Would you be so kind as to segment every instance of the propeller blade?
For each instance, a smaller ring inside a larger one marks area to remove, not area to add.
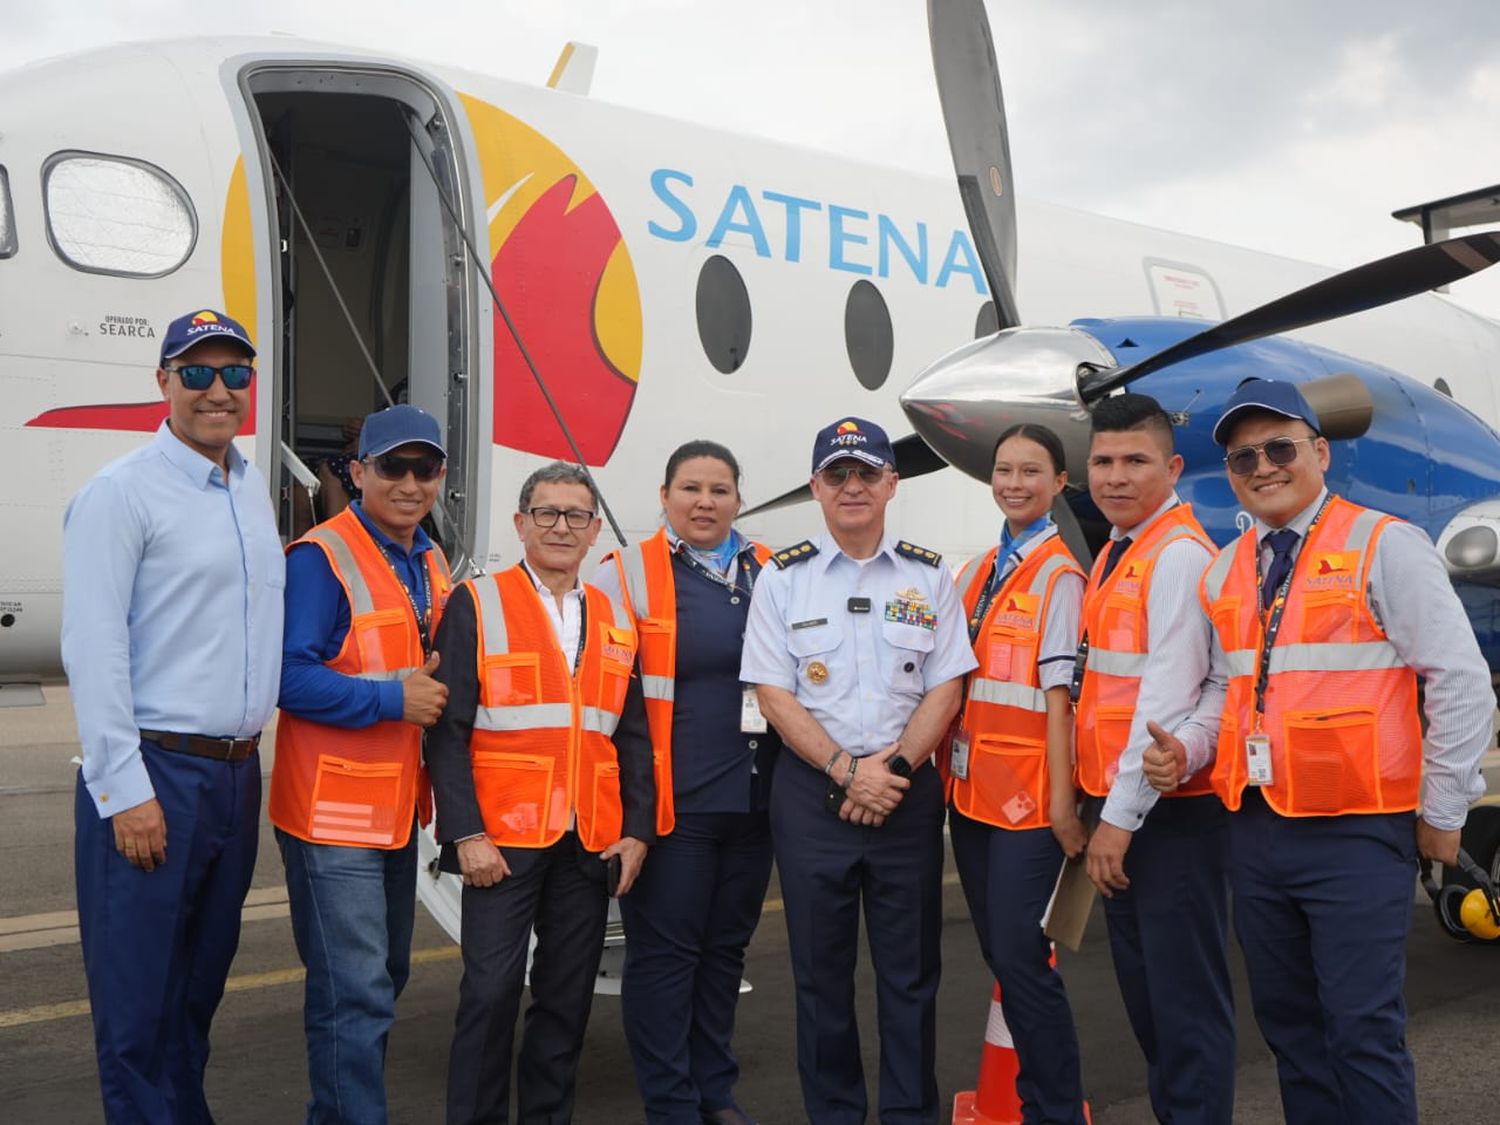
[[[1500,233],[1486,232],[1424,245],[1354,268],[1269,303],[1188,338],[1132,366],[1092,372],[1079,381],[1079,395],[1086,405],[1152,372],[1241,343],[1357,313],[1448,284],[1483,270],[1500,260]]]
[[[1015,298],[1016,220],[1004,103],[989,23],[982,0],[928,0],[928,19],[935,75],[960,193],[973,239],[995,303],[1000,330],[1020,324]]]
[[[896,460],[896,472],[902,479],[924,475],[947,467],[947,462],[934,452],[918,434],[910,434],[891,443]],[[746,518],[810,500],[812,496],[810,485],[804,484],[781,495],[742,512],[739,518]]]

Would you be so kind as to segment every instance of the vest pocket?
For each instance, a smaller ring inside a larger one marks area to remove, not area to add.
[[[619,790],[619,765],[615,762],[595,762],[589,792],[589,804],[580,818],[580,830],[587,823],[589,830],[588,838],[580,840],[587,851],[598,851],[619,839],[623,828],[623,813]]]
[[[675,623],[663,619],[641,618],[636,621],[640,648],[639,657],[642,668],[646,674],[670,676],[675,674],[674,661]]]
[[[988,635],[986,650],[984,654],[984,676],[990,679],[1023,683],[1030,683],[1030,673],[1035,664],[1037,640],[1036,633],[1002,629],[991,629]]]
[[[395,762],[373,763],[353,761],[322,754],[318,758],[306,834],[310,840],[388,847],[394,845],[399,831],[406,827],[397,823],[397,809],[402,806],[403,766]]]
[[[1304,594],[1303,605],[1304,622],[1299,639],[1304,643],[1343,643],[1357,640],[1356,631],[1358,604],[1361,599],[1356,590],[1333,589],[1320,591],[1309,591]]]
[[[488,706],[518,706],[536,703],[540,698],[540,656],[534,652],[502,654],[484,657],[482,668],[482,704]]]
[[[975,735],[971,744],[967,787],[968,795],[967,806],[959,809],[967,816],[990,824],[1017,829],[1039,827],[1047,822],[1050,796],[1042,791],[1045,774],[1045,741],[1004,735]]]
[[[358,616],[351,627],[360,656],[363,671],[367,673],[392,672],[411,665],[408,656],[409,632],[407,612],[399,609],[374,610]]]
[[[1329,815],[1357,811],[1368,811],[1379,807],[1373,783],[1378,774],[1379,750],[1375,710],[1361,708],[1338,711],[1288,711],[1284,721],[1284,750],[1274,768],[1286,770],[1285,790],[1288,812],[1295,814]]]
[[[1118,773],[1118,760],[1128,742],[1135,711],[1134,706],[1118,706],[1098,706],[1094,708],[1096,745],[1098,749],[1103,771],[1102,783],[1106,788],[1111,785]]]
[[[487,833],[498,843],[525,846],[541,846],[545,841],[549,825],[548,811],[552,795],[556,759],[549,756],[478,750],[471,753],[476,797],[484,819]]]

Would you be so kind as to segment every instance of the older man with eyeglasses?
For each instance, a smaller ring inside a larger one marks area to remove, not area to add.
[[[1256,379],[1242,384],[1231,397],[1212,434],[1225,450],[1230,486],[1255,523],[1221,552],[1203,575],[1200,600],[1213,628],[1214,681],[1227,684],[1212,774],[1212,786],[1230,812],[1228,838],[1235,927],[1243,950],[1257,1022],[1277,1058],[1284,1115],[1290,1125],[1339,1122],[1416,1123],[1414,1067],[1405,1042],[1405,950],[1418,856],[1455,864],[1467,807],[1485,791],[1478,762],[1490,743],[1494,702],[1487,667],[1440,557],[1420,528],[1345,500],[1327,489],[1331,450],[1305,397],[1291,382]],[[1170,792],[1185,772],[1184,743],[1159,729],[1143,768],[1153,787]]]
[[[446,1112],[449,1125],[509,1121],[513,1042],[532,929],[538,938],[530,974],[531,997],[516,1065],[519,1122],[571,1121],[577,1070],[602,951],[609,896],[628,893],[655,838],[656,800],[653,760],[643,695],[635,667],[637,636],[628,614],[601,591],[578,580],[580,566],[599,535],[598,495],[587,470],[557,461],[530,474],[521,489],[514,524],[525,553],[521,564],[457,586],[437,636],[438,676],[451,690],[447,708],[429,736],[428,755],[437,802],[440,867],[463,876],[461,936],[464,969],[449,1063]]]
[[[288,549],[281,706],[268,812],[284,862],[291,918],[299,955],[306,968],[304,1016],[311,1095],[306,1120],[313,1125],[341,1122],[380,1125],[387,1119],[383,1061],[397,1001],[409,974],[417,860],[416,823],[431,807],[422,760],[423,732],[441,713],[448,690],[431,677],[438,664],[432,642],[451,584],[447,559],[421,526],[436,501],[446,470],[441,428],[434,418],[411,405],[396,405],[366,417],[351,470],[362,498],[311,530]]]
[[[822,1125],[855,1125],[867,1119],[867,1099],[854,1006],[854,978],[861,901],[876,978],[880,1042],[879,1119],[891,1122],[937,1122],[936,999],[940,970],[943,784],[930,759],[958,709],[964,676],[976,666],[955,584],[937,552],[887,535],[884,515],[898,485],[891,443],[879,425],[847,417],[822,429],[813,446],[811,489],[825,517],[825,534],[776,553],[755,586],[745,637],[740,678],[758,686],[758,703],[785,743],[772,783],[770,815],[796,985],[798,1066],[807,1118]]]
[[[210,1028],[239,939],[240,913],[257,857],[261,786],[259,734],[275,708],[281,653],[283,560],[267,483],[231,440],[249,418],[255,349],[245,328],[221,312],[204,308],[173,320],[164,333],[155,379],[168,408],[154,440],[101,469],[70,502],[64,522],[62,655],[72,690],[82,752],[77,788],[75,857],[81,945],[90,996],[105,1118],[108,1122],[211,1121],[203,1087]]]

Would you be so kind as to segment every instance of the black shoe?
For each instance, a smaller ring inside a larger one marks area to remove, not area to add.
[[[755,1121],[736,1105],[713,1111],[703,1111],[700,1116],[704,1125],[756,1125]]]

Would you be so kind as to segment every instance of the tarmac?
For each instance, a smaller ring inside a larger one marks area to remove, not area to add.
[[[48,688],[48,706],[0,710],[0,947],[0,1120],[10,1125],[91,1123],[102,1119],[74,910],[72,850],[76,733],[65,688]],[[302,973],[290,932],[281,864],[269,828],[263,825],[259,866],[245,911],[240,950],[215,1024],[208,1094],[220,1125],[300,1121],[307,1093],[301,1018]],[[1500,947],[1459,943],[1441,932],[1425,899],[1414,898],[1407,984],[1408,1039],[1416,1061],[1422,1119],[1439,1125],[1491,1119],[1500,1091],[1495,1014],[1500,998]],[[741,997],[735,1045],[743,1068],[737,1098],[764,1125],[804,1121],[795,1065],[793,997],[780,893],[774,881],[744,971],[752,990]],[[460,972],[458,949],[419,906],[413,970],[389,1045],[387,1079],[392,1123],[441,1122],[448,1048]],[[1145,1064],[1129,1030],[1113,977],[1100,909],[1096,909],[1079,954],[1058,953],[1078,1022],[1087,1094],[1098,1125],[1144,1125],[1154,1120],[1145,1095]],[[957,1092],[975,1084],[991,989],[951,861],[944,878],[944,969],[939,1010],[938,1079],[945,1108]],[[632,1123],[642,1120],[615,998],[598,996],[594,1005],[581,1070],[575,1121],[582,1125]],[[1248,1125],[1282,1121],[1273,1062],[1255,1027],[1236,950],[1235,963],[1239,1034],[1235,1122]],[[872,975],[862,949],[859,989],[861,1042],[874,1111],[878,1056]],[[1495,790],[1500,762],[1492,753],[1486,772]]]

